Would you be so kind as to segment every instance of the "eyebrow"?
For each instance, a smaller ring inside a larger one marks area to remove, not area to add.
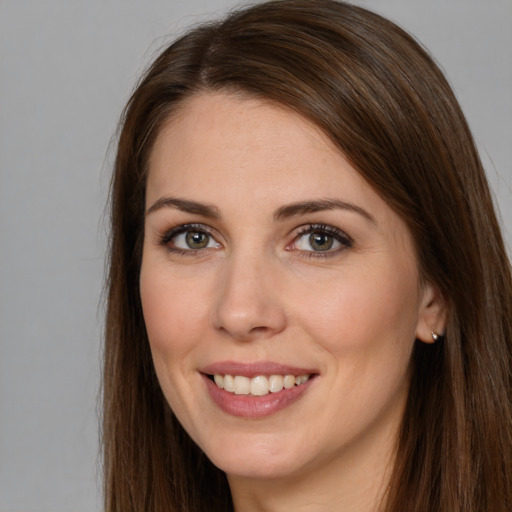
[[[146,212],[146,216],[151,214],[163,208],[175,208],[184,212],[199,215],[208,218],[219,219],[220,215],[218,208],[214,206],[189,200],[182,199],[171,197],[162,197],[155,202]]]
[[[275,211],[274,216],[274,220],[284,220],[296,216],[323,211],[339,209],[351,211],[360,215],[373,224],[377,224],[375,219],[372,215],[362,208],[356,205],[337,199],[322,199],[320,200],[311,200],[284,205]],[[149,215],[163,208],[175,208],[184,212],[199,215],[207,218],[218,219],[221,217],[219,210],[216,206],[189,200],[172,197],[161,197],[147,210],[146,215]]]
[[[323,199],[321,200],[314,200],[294,203],[283,206],[275,211],[274,218],[277,220],[283,220],[291,217],[328,210],[333,210],[337,209],[346,210],[357,213],[373,224],[377,224],[375,219],[372,215],[362,208],[354,204],[337,199]]]

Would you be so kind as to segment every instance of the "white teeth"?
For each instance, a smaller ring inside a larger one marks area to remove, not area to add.
[[[224,388],[224,378],[222,375],[216,374],[214,376],[214,380],[218,387],[220,388]]]
[[[287,375],[284,377],[283,384],[285,389],[289,389],[293,387],[295,385],[296,379],[293,375]]]
[[[284,389],[289,389],[295,386],[299,386],[309,380],[310,376],[307,374],[298,376],[290,375],[284,375],[257,376],[252,379],[244,376],[237,376],[214,374],[214,383],[221,389],[240,395],[244,395],[263,396],[269,393],[276,393]]]
[[[309,379],[309,375],[304,375],[296,377],[296,381],[297,385],[299,385],[305,382]]]
[[[263,396],[269,393],[269,383],[268,379],[264,376],[258,376],[252,379],[251,378],[250,390],[250,394],[257,396]]]
[[[278,392],[282,390],[284,386],[283,383],[283,377],[280,375],[271,375],[268,380],[269,382],[269,391],[273,393],[274,393]]]
[[[225,375],[224,378],[223,387],[226,391],[233,392],[234,392],[234,379],[233,377],[229,375]]]
[[[243,394],[244,395],[249,394],[251,386],[251,379],[248,378],[243,376],[235,376],[234,379],[234,393],[239,395]]]

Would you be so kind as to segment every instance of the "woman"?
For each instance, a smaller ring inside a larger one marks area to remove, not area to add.
[[[485,177],[464,117],[443,75],[422,48],[394,24],[361,8],[329,0],[277,0],[236,12],[220,22],[195,28],[166,49],[150,67],[124,110],[112,189],[112,227],[104,382],[104,441],[106,509],[123,511],[290,510],[505,512],[512,498],[511,338],[512,286],[510,269]]]

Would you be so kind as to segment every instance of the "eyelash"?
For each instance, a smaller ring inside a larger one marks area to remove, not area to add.
[[[215,240],[215,239],[209,229],[203,224],[184,224],[171,229],[163,233],[159,238],[158,244],[166,247],[169,252],[183,256],[196,256],[202,253],[206,249],[183,249],[169,245],[172,241],[175,238],[179,235],[189,232],[202,233]]]
[[[319,251],[298,250],[307,257],[314,258],[326,258],[331,257],[348,248],[353,247],[353,241],[351,237],[339,229],[329,225],[321,224],[310,224],[299,228],[299,229],[292,242],[288,247],[292,247],[305,235],[316,233],[328,235],[340,244],[340,247],[333,250]]]
[[[291,250],[303,236],[310,234],[316,233],[328,235],[340,244],[340,247],[333,250],[318,251],[297,249],[303,255],[307,257],[320,258],[325,258],[333,256],[346,249],[353,247],[353,241],[351,237],[339,229],[329,225],[321,224],[310,224],[299,228],[292,241],[285,249]],[[201,254],[208,248],[202,249],[183,249],[171,246],[170,243],[179,235],[190,232],[202,233],[215,240],[210,230],[204,224],[184,224],[173,228],[165,232],[159,237],[158,244],[166,247],[169,252],[183,256],[196,256]]]

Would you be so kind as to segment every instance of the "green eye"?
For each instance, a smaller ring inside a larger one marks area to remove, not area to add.
[[[205,249],[218,248],[221,246],[210,233],[195,226],[179,226],[162,237],[161,243],[166,246],[169,250],[178,250],[182,252],[189,252],[191,253]]]
[[[196,232],[190,231],[185,233],[185,241],[188,248],[193,249],[202,249],[207,247],[209,243],[210,237],[209,235],[203,232]],[[177,246],[176,242],[175,243]]]
[[[312,232],[306,232],[299,237],[295,243],[295,247],[301,251],[314,252],[324,252],[336,250],[342,246],[342,243],[336,239],[335,235],[329,234],[328,232],[316,230]]]
[[[335,241],[333,237],[327,233],[316,232],[309,234],[309,239],[308,241],[311,248],[316,251],[326,251],[332,249]]]
[[[342,231],[335,227],[326,225],[314,224],[313,225],[305,226],[297,236],[293,243],[292,248],[308,254],[309,256],[318,255],[333,255],[346,248],[352,247],[352,239]]]

